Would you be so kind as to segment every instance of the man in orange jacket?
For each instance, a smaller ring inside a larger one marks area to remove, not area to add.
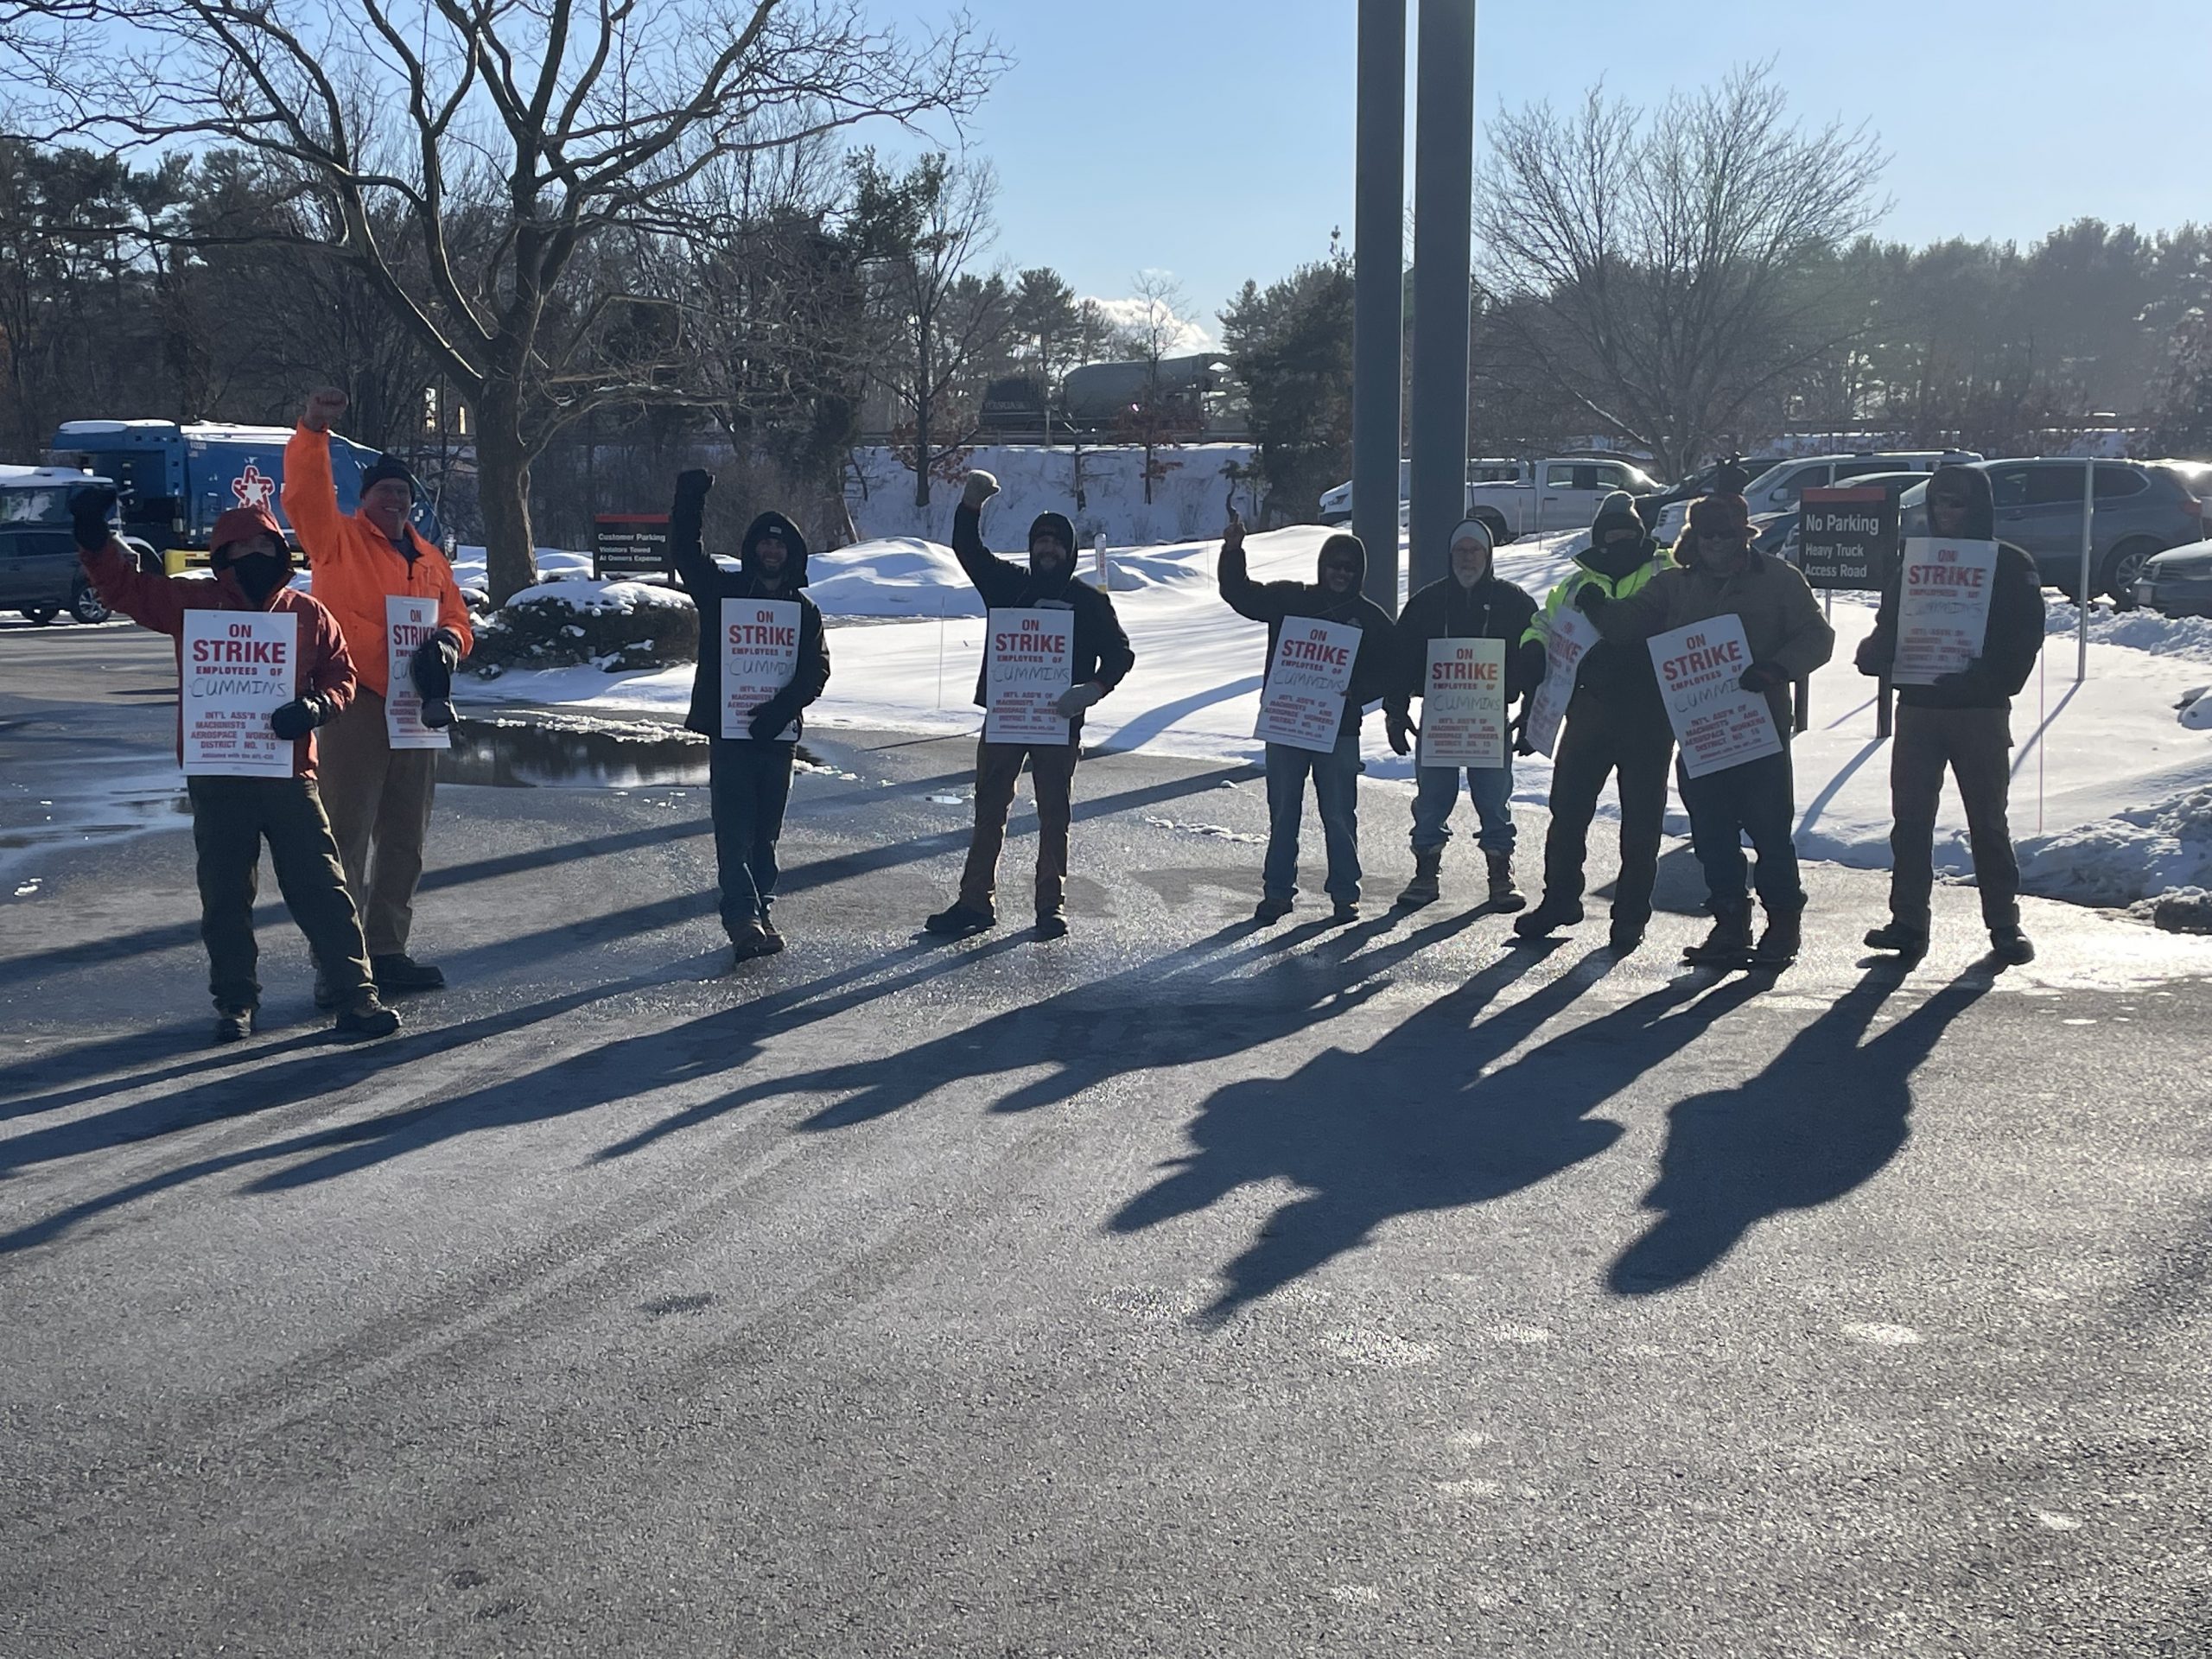
[[[432,803],[435,750],[391,747],[385,707],[391,657],[387,598],[399,596],[435,600],[439,626],[411,658],[427,726],[450,723],[449,673],[474,645],[468,614],[448,562],[407,522],[415,486],[404,467],[386,455],[363,471],[359,511],[349,517],[340,511],[330,459],[329,427],[349,404],[344,392],[328,389],[310,394],[302,421],[286,446],[282,503],[308,561],[313,593],[336,617],[360,681],[357,697],[321,734],[323,798],[362,923],[376,985],[387,995],[443,988],[443,973],[410,957],[407,946]],[[319,975],[318,1001],[334,988]]]

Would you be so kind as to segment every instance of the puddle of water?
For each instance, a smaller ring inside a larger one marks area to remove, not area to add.
[[[178,775],[149,776],[142,772],[107,777],[88,768],[85,793],[76,796],[36,797],[39,812],[35,822],[0,822],[0,873],[16,877],[8,883],[16,899],[37,896],[42,878],[15,875],[17,869],[41,852],[56,848],[84,849],[188,822],[190,809]]]
[[[704,786],[709,779],[707,740],[683,729],[632,721],[613,728],[589,723],[462,718],[453,728],[452,746],[438,754],[436,777],[440,783],[484,786],[618,790],[663,786]],[[799,744],[795,760],[802,770],[835,772]]]

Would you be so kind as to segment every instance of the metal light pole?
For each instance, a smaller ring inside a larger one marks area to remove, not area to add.
[[[2087,654],[2093,556],[2093,526],[2095,458],[2093,452],[2085,462],[2079,580],[2077,593],[2077,684],[2086,679]]]
[[[1414,346],[1410,429],[1410,586],[1417,588],[1440,576],[1448,568],[1447,537],[1465,512],[1467,429],[1476,0],[1421,0],[1417,41],[1414,213]]]
[[[1352,477],[1353,531],[1367,548],[1366,594],[1395,615],[1399,596],[1399,480],[1403,267],[1405,0],[1359,0],[1357,24]]]

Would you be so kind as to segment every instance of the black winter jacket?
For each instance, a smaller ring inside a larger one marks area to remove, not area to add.
[[[1072,548],[1068,574],[1055,580],[1039,576],[1026,567],[999,556],[989,551],[980,535],[980,510],[963,503],[955,508],[951,545],[963,568],[988,608],[1067,609],[1074,613],[1071,686],[1095,681],[1110,692],[1123,680],[1135,664],[1135,654],[1109,595],[1072,575]],[[977,707],[987,707],[988,664],[980,669],[973,701]],[[1071,742],[1075,741],[1083,722],[1079,715],[1071,721]]]
[[[2006,708],[2032,672],[2044,640],[2046,615],[2039,572],[2031,556],[2011,543],[2000,542],[1991,593],[1989,613],[1982,652],[1953,683],[1934,685],[1899,685],[1896,690],[1900,704],[1929,708]],[[1899,559],[1882,592],[1874,627],[1855,659],[1863,672],[1881,676],[1894,664],[1903,564]]]
[[[1357,585],[1344,595],[1337,595],[1321,584],[1282,581],[1261,583],[1249,577],[1246,554],[1242,547],[1223,550],[1217,574],[1221,597],[1240,614],[1268,626],[1268,664],[1273,664],[1282,621],[1294,615],[1357,626],[1363,635],[1356,657],[1338,737],[1359,731],[1365,705],[1392,694],[1395,674],[1393,644],[1394,622],[1389,612],[1364,596]],[[1363,549],[1360,580],[1364,580]]]
[[[1543,645],[1522,641],[1537,607],[1527,591],[1491,574],[1468,588],[1451,575],[1421,588],[1410,596],[1395,626],[1395,682],[1385,702],[1393,713],[1407,715],[1412,696],[1420,695],[1426,680],[1428,645],[1438,639],[1496,638],[1506,643],[1504,696],[1508,702],[1533,692],[1545,676],[1546,653]]]
[[[719,646],[722,600],[767,597],[797,601],[801,614],[797,668],[792,681],[769,702],[785,716],[775,721],[774,730],[781,732],[823,693],[831,671],[822,617],[817,607],[800,590],[808,582],[807,548],[797,526],[779,512],[763,512],[750,525],[741,544],[741,569],[733,575],[703,551],[701,508],[680,501],[671,514],[670,561],[698,610],[699,645],[686,728],[715,740],[721,737],[721,653]],[[776,593],[763,594],[753,563],[758,544],[771,525],[779,530],[789,552],[783,582]]]

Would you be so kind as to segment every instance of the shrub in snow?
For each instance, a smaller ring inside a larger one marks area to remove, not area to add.
[[[592,664],[611,672],[659,667],[694,661],[698,644],[697,613],[690,596],[675,588],[631,581],[600,581],[568,575],[520,592],[477,626],[470,665],[487,678],[507,667],[545,668]]]

